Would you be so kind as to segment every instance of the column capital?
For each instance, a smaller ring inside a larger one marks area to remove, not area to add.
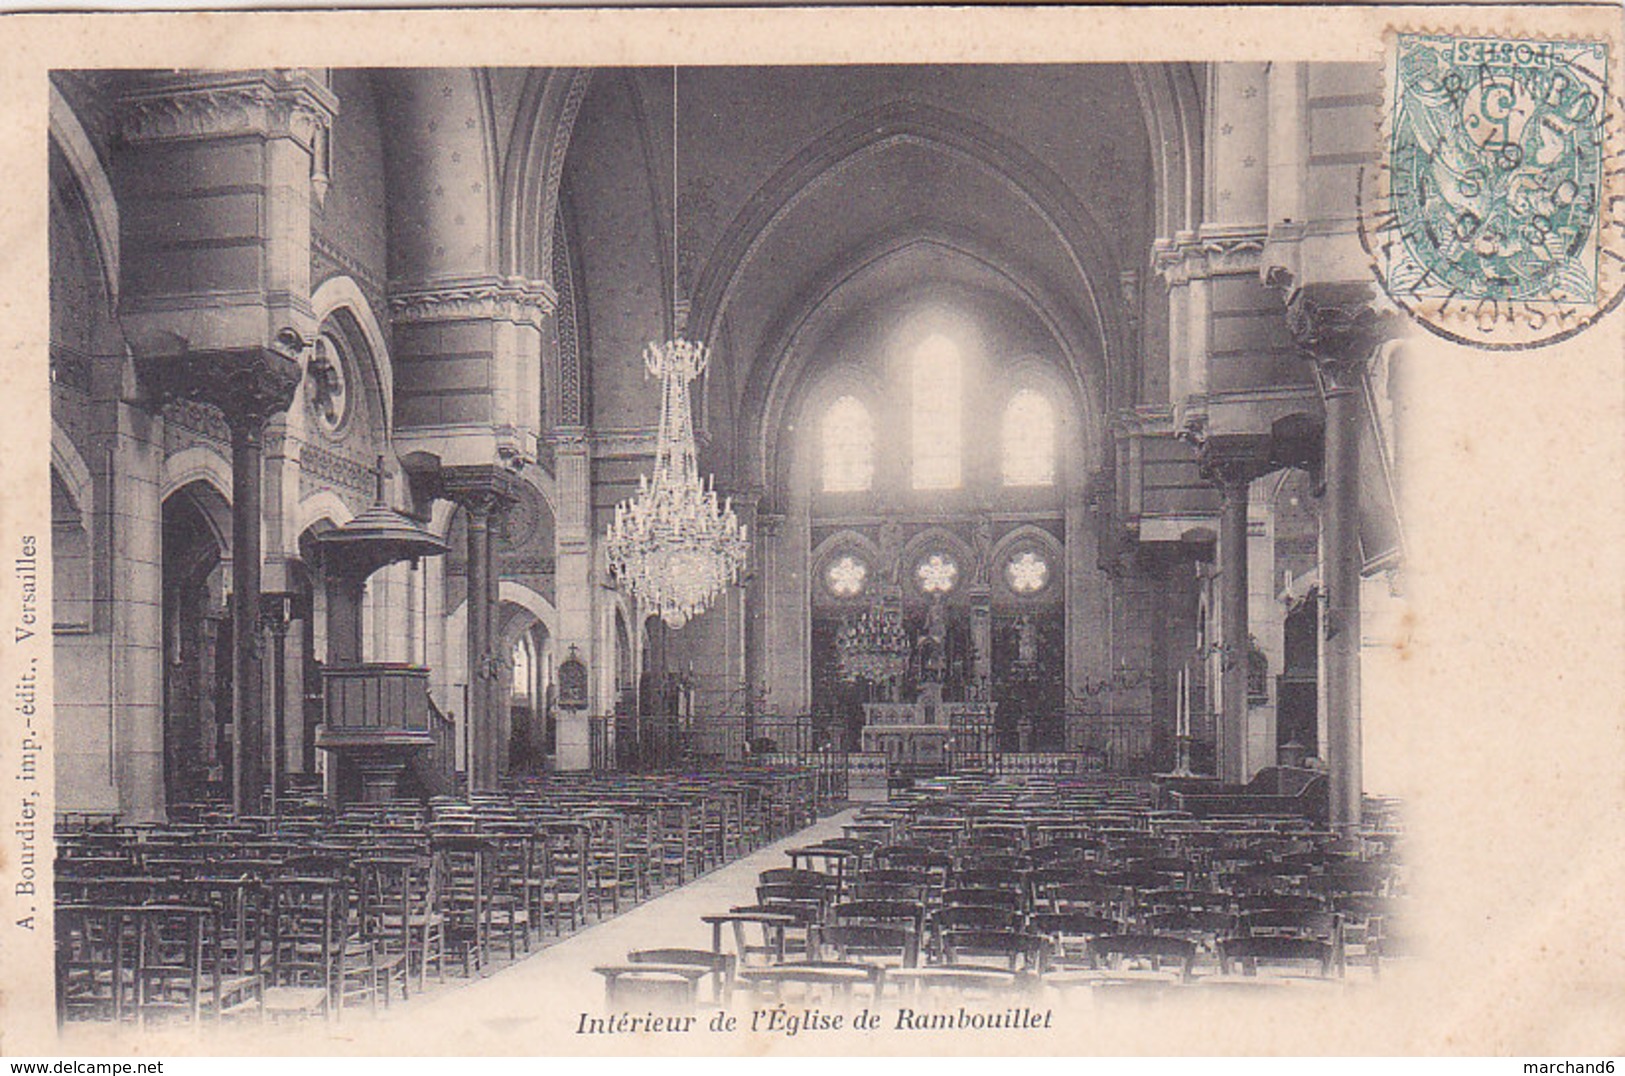
[[[1399,334],[1402,323],[1399,314],[1380,308],[1377,290],[1371,283],[1356,282],[1303,285],[1287,298],[1287,324],[1298,350],[1315,363],[1330,387],[1347,387],[1349,379],[1360,374],[1381,344]]]
[[[484,466],[455,466],[442,468],[436,473],[434,486],[436,495],[457,504],[472,513],[487,516],[502,514],[518,503],[521,495],[520,486],[521,480],[512,470],[496,465]]]
[[[270,345],[218,350],[192,350],[182,345],[170,354],[137,354],[136,366],[143,388],[158,405],[175,401],[206,403],[218,408],[235,434],[246,431],[258,435],[270,418],[289,409],[303,375],[300,360],[307,343],[297,331],[287,327],[279,332]]]
[[[591,443],[591,432],[588,427],[579,425],[561,425],[553,427],[543,438],[553,448],[556,454],[573,454],[588,455]]]
[[[765,539],[773,539],[778,537],[782,532],[787,516],[782,512],[759,509],[756,515],[756,528],[761,537]]]
[[[1171,238],[1158,238],[1152,244],[1152,268],[1171,287],[1214,276],[1253,274],[1258,272],[1267,236],[1266,229],[1261,226],[1241,224],[1205,224],[1199,230],[1178,232]]]
[[[315,145],[320,132],[330,131],[340,106],[337,97],[314,69],[292,68],[237,72],[187,72],[180,74],[143,75],[126,86],[119,102],[120,132],[127,143],[134,144],[256,134],[274,138],[290,138],[309,150]]]
[[[556,307],[557,297],[553,287],[545,281],[491,275],[420,283],[391,283],[389,302],[391,318],[396,325],[445,321],[502,321],[541,329]]]
[[[1268,473],[1279,466],[1271,458],[1269,438],[1260,437],[1229,437],[1222,439],[1208,437],[1198,443],[1199,470],[1204,479],[1228,493],[1238,489],[1244,491],[1251,481]]]

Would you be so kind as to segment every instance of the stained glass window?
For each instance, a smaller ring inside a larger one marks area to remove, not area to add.
[[[874,434],[871,416],[864,404],[854,396],[841,396],[826,411],[822,419],[823,489],[828,492],[864,491],[871,488],[874,468]]]
[[[1012,558],[1005,566],[1006,578],[1012,590],[1022,594],[1030,594],[1043,588],[1047,581],[1049,572],[1049,566],[1046,560],[1034,551],[1026,550]]]
[[[916,569],[916,574],[921,591],[927,593],[947,592],[953,589],[959,572],[958,566],[951,557],[938,553],[931,556],[919,563]]]
[[[850,555],[843,555],[831,563],[825,573],[826,583],[831,593],[838,597],[855,597],[863,591],[868,569],[863,562]]]
[[[957,346],[945,336],[933,335],[922,342],[913,356],[911,373],[912,403],[912,486],[917,489],[956,489],[961,483],[962,429],[962,364]]]
[[[1012,396],[1004,412],[1002,430],[1002,461],[1003,481],[1006,486],[1051,486],[1055,479],[1056,435],[1053,407],[1047,398],[1036,391],[1024,389]]]

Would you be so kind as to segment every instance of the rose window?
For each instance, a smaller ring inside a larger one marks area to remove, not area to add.
[[[953,559],[942,554],[933,554],[917,566],[916,573],[920,589],[924,593],[945,593],[953,589],[959,572],[958,566]]]
[[[838,597],[854,597],[863,591],[868,569],[864,563],[849,555],[845,555],[834,561],[826,570],[826,584],[831,593]]]
[[[1021,594],[1031,594],[1043,588],[1048,580],[1049,567],[1046,561],[1036,553],[1030,550],[1023,552],[1009,561],[1006,566],[1006,577],[1012,590]]]

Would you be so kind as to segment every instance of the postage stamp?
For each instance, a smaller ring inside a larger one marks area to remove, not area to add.
[[[1618,304],[1625,286],[1625,136],[1613,67],[1619,59],[1604,42],[1400,33],[1392,36],[1386,59],[1386,102],[1380,164],[1368,172],[1362,195],[1360,230],[1376,277],[1389,295],[1427,329],[1451,340],[1493,350],[1523,350],[1560,340],[1583,330]]]

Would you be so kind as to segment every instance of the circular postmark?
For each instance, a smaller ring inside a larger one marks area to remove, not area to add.
[[[1579,333],[1619,305],[1625,289],[1625,109],[1608,93],[1618,50],[1601,41],[1539,41],[1428,34],[1397,34],[1386,56],[1386,93],[1380,162],[1361,176],[1359,233],[1377,281],[1393,301],[1433,334],[1485,350],[1521,350],[1551,344]]]

